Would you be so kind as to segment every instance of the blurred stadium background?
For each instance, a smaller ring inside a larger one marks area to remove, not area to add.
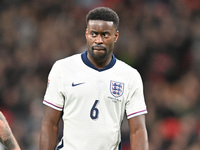
[[[39,150],[38,145],[40,128],[43,112],[43,107],[42,102],[46,87],[47,81],[47,76],[53,63],[58,59],[77,53],[82,52],[86,50],[86,41],[84,36],[85,28],[85,16],[90,9],[99,6],[108,6],[115,10],[120,16],[120,37],[115,47],[115,52],[116,57],[126,62],[138,70],[141,74],[144,84],[144,88],[148,112],[146,119],[149,137],[150,150],[200,150],[200,41],[200,0],[66,0],[0,0],[0,110],[4,113],[8,120],[19,144],[23,150]],[[127,120],[125,119],[122,130],[123,144],[123,150],[129,150],[129,136],[127,124]],[[0,150],[5,149],[0,145]]]

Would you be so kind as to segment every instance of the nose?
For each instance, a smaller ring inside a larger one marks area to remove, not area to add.
[[[101,35],[97,35],[95,42],[96,44],[100,44],[103,43],[103,40]]]

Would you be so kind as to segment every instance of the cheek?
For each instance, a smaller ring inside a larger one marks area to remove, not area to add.
[[[91,38],[90,36],[86,36],[88,37],[86,38],[88,43],[90,44],[94,43],[94,38]]]
[[[113,47],[114,43],[114,39],[111,39],[107,41],[106,44],[108,47]]]

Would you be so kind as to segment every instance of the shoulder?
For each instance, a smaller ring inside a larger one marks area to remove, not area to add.
[[[59,65],[65,64],[71,62],[76,61],[80,59],[81,59],[81,54],[75,54],[71,56],[69,56],[67,57],[56,61],[55,64],[61,64]]]
[[[53,65],[50,72],[50,76],[61,76],[62,73],[67,71],[68,72],[67,70],[69,70],[69,71],[74,68],[74,67],[81,59],[81,58],[80,54],[77,54],[70,56],[56,61]]]
[[[117,60],[116,65],[118,71],[118,75],[124,78],[125,81],[128,82],[128,87],[131,91],[131,89],[135,89],[139,87],[139,88],[143,88],[143,83],[142,78],[140,74],[136,69],[124,62],[120,60]]]
[[[56,61],[53,65],[53,68],[60,68],[61,66],[61,68],[65,67],[63,68],[69,67],[73,67],[73,66],[81,61],[81,54],[75,54],[71,56],[69,56],[67,57]]]
[[[117,58],[115,69],[115,73],[119,74],[118,75],[122,77],[131,84],[134,83],[138,83],[142,82],[142,79],[140,74],[136,69],[124,62],[118,59]]]
[[[117,59],[116,63],[116,67],[120,69],[117,70],[121,70],[119,71],[130,74],[139,74],[139,72],[134,68],[128,64],[121,60]]]

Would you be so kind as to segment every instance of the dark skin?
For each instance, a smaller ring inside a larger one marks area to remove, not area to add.
[[[40,150],[55,150],[57,142],[58,132],[58,126],[61,116],[61,111],[56,110],[47,106],[44,106],[44,114],[42,124],[40,138]]]
[[[148,140],[146,127],[145,122],[145,117],[144,115],[140,115],[140,116],[133,117],[128,120],[128,122],[130,130],[130,138],[131,150],[147,150],[149,149],[148,144]]]
[[[109,64],[112,59],[112,55],[114,47],[114,44],[117,40],[119,36],[119,32],[116,29],[111,21],[110,21],[91,20],[88,23],[85,35],[87,40],[88,50],[87,56],[90,61],[95,67],[99,69],[103,68]]]
[[[96,68],[101,69],[105,67],[109,64],[112,59],[113,50],[114,48],[114,44],[117,40],[119,36],[119,32],[118,31],[115,27],[113,23],[114,22],[106,21],[94,20],[90,20],[87,25],[87,28],[85,34],[87,42],[88,47],[87,56],[90,61]],[[43,117],[40,139],[40,150],[54,150],[57,142],[58,128],[59,121],[61,117],[61,112],[47,106],[45,106],[44,119]],[[145,123],[145,118],[144,114],[139,116],[130,118],[128,121],[129,123],[130,132],[130,136],[131,150],[148,150],[148,141],[146,128]]]

